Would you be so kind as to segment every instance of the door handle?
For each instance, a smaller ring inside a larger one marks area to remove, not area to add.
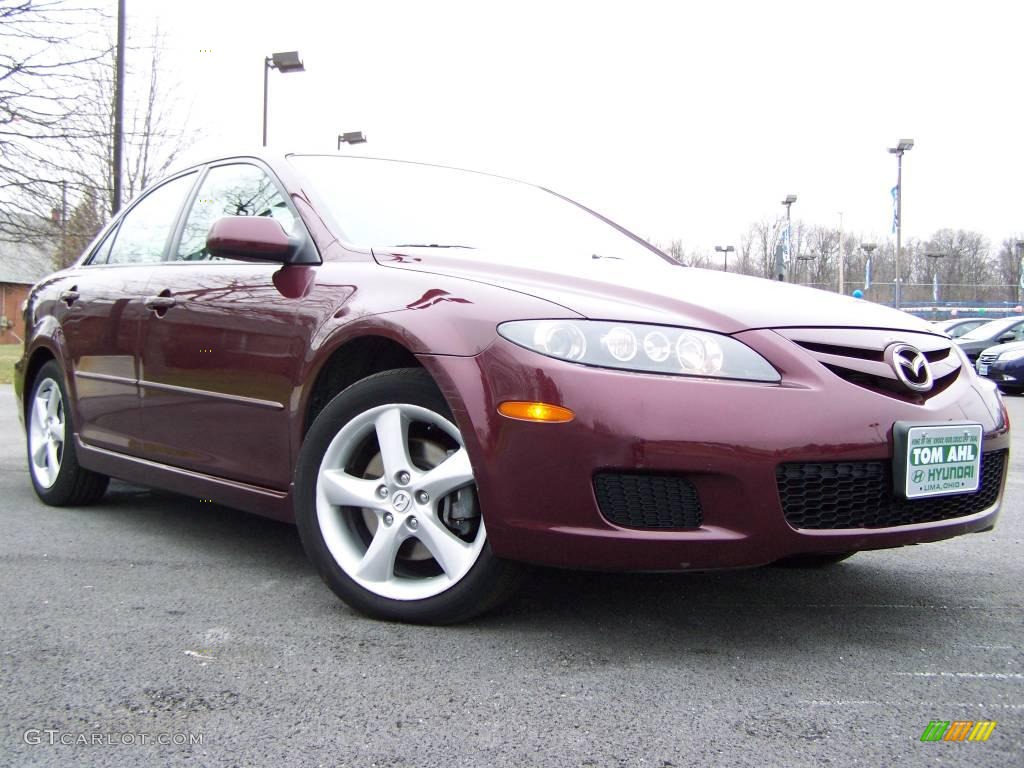
[[[161,315],[176,304],[177,300],[173,296],[163,295],[145,297],[144,303],[146,308],[154,311]]]
[[[80,296],[80,294],[77,290],[77,286],[70,288],[72,289],[61,291],[59,296],[60,300],[70,307]]]

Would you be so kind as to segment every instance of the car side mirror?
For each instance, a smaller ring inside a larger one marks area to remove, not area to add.
[[[998,337],[997,341],[1000,343],[1007,343],[1016,340],[1016,335],[1012,332],[1008,332]]]
[[[301,247],[301,241],[290,238],[280,222],[270,217],[248,216],[226,216],[215,221],[208,232],[206,248],[211,256],[271,262],[287,264],[292,262]]]

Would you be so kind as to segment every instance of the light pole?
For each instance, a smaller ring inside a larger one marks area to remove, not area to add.
[[[877,245],[873,243],[863,243],[859,246],[866,256],[865,269],[865,284],[864,289],[865,293],[870,289],[871,283],[871,254],[877,247]]]
[[[905,152],[913,148],[915,142],[910,139],[901,139],[896,147],[887,149],[889,153],[897,155],[898,161],[898,175],[896,189],[896,214],[895,221],[896,237],[895,268],[896,272],[895,283],[894,305],[898,310],[901,302],[900,279],[902,213],[902,159]]]
[[[263,110],[262,137],[262,146],[267,147],[267,123],[268,101],[268,75],[271,68],[276,69],[280,72],[284,73],[304,71],[304,65],[297,51],[274,53],[264,59],[264,69]]]
[[[791,205],[796,202],[798,196],[790,194],[780,203],[786,207],[787,215],[786,244],[785,249],[783,254],[784,258],[792,258],[791,253],[792,249],[791,238]]]
[[[938,260],[945,257],[947,254],[943,252],[926,251],[925,256],[931,260],[933,264],[933,302],[937,303],[939,300],[939,287],[937,269],[938,271]]]
[[[346,143],[352,145],[366,143],[367,140],[363,132],[359,131],[355,132],[346,132],[337,136],[337,149],[340,151],[342,143]]]
[[[839,275],[838,286],[838,291],[841,296],[845,293],[844,283],[845,261],[845,257],[843,245],[843,211],[838,211],[839,221],[838,246]]]
[[[728,254],[735,251],[735,247],[731,245],[727,246],[723,246],[715,245],[715,251],[719,252],[724,254],[724,271],[728,272]]]

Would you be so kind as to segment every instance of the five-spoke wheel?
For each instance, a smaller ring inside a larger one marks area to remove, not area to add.
[[[494,557],[489,549],[469,455],[446,402],[425,371],[405,369],[371,376],[339,394],[319,415],[303,444],[296,481],[296,511],[304,545],[324,579],[341,598],[363,612],[383,618],[434,623],[457,621],[489,608],[507,595],[517,579],[518,567]]]
[[[62,371],[55,361],[51,361],[42,366],[33,380],[29,396],[26,401],[27,443],[28,457],[34,489],[42,501],[53,506],[82,505],[94,502],[104,494],[110,478],[85,469],[78,464],[68,398],[64,387]]]
[[[51,378],[44,378],[37,386],[28,411],[28,436],[31,471],[38,485],[44,488],[51,488],[59,475],[64,448],[66,432],[65,409],[63,398],[57,381]]]

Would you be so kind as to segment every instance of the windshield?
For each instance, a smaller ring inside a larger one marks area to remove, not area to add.
[[[998,335],[1004,330],[1010,327],[1022,319],[1018,317],[1012,317],[988,322],[961,336],[960,340],[968,341],[975,340],[982,340],[992,338]]]
[[[549,264],[551,258],[665,261],[657,252],[576,205],[538,187],[491,175],[406,162],[330,156],[296,155],[288,158],[313,184],[349,244],[370,248],[423,247],[457,249],[459,254],[474,257],[477,250],[487,251],[480,258],[509,260],[515,263]]]

